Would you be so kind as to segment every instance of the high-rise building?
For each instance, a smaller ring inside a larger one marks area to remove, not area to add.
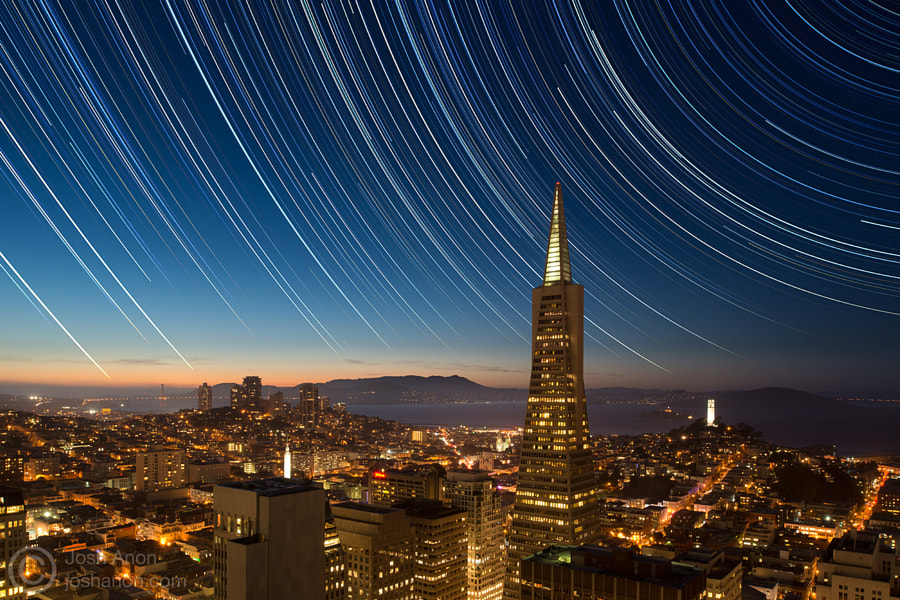
[[[346,557],[334,522],[333,515],[330,509],[330,505],[326,505],[326,516],[324,544],[325,548],[325,600],[346,600],[347,596],[346,581]]]
[[[215,600],[325,600],[325,570],[326,555],[325,540],[325,521],[326,499],[324,490],[301,482],[276,477],[262,480],[244,481],[217,485],[214,489],[214,506],[215,518],[213,551]]]
[[[231,407],[240,409],[259,410],[262,408],[262,391],[261,378],[258,376],[246,376],[243,381],[242,385],[233,384],[231,387]]]
[[[467,545],[466,510],[445,506],[442,502],[431,500],[417,500],[410,499],[394,505],[405,510],[414,531],[414,577],[413,596],[418,600],[466,600],[467,596]]]
[[[198,410],[203,411],[209,411],[212,407],[212,387],[205,382],[198,388]]]
[[[136,455],[135,488],[137,492],[154,492],[165,489],[183,488],[185,481],[184,451],[175,449],[166,449],[141,452]]]
[[[331,506],[334,520],[346,558],[346,587],[348,600],[410,600],[413,596],[414,566],[414,536],[411,524],[404,511],[400,509],[353,502],[345,502]]]
[[[465,510],[467,514],[467,554],[468,600],[499,600],[502,596],[503,582],[505,574],[505,557],[502,524],[501,499],[489,474],[485,471],[449,470],[444,485],[444,501],[454,507]]]
[[[370,471],[369,492],[370,503],[375,504],[389,506],[407,499],[443,500],[443,485],[446,475],[445,469],[437,464],[426,467],[402,469],[388,469],[376,468]]]
[[[320,399],[317,385],[311,383],[301,384],[299,391],[299,396],[298,407],[300,414],[300,421],[303,426],[307,428],[314,428],[318,426],[318,421],[320,410]]]
[[[509,537],[509,550],[504,598],[519,600],[519,560],[553,544],[581,545],[595,540],[598,534],[599,516],[587,418],[583,374],[583,287],[572,282],[561,187],[557,182],[555,193],[543,281],[542,285],[533,290],[532,333],[532,369],[522,442],[516,494]]]
[[[22,491],[18,488],[0,485],[0,598],[7,600],[25,600],[26,596],[25,583],[25,557],[23,551],[28,541],[25,524],[26,513]]]
[[[243,381],[242,390],[242,402],[244,406],[250,409],[256,410],[260,408],[262,400],[262,391],[261,378],[258,376],[246,376]]]

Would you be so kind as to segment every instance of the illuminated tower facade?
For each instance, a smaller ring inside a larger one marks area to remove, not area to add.
[[[289,445],[290,444],[286,444],[285,449],[283,463],[283,475],[285,479],[291,479],[292,475],[292,470],[291,453]]]
[[[707,402],[707,426],[715,426],[715,399],[709,399]]]
[[[467,511],[467,552],[468,600],[500,600],[502,595],[505,561],[503,538],[501,499],[492,479],[487,471],[449,470],[444,485],[444,501],[452,506]]]
[[[299,390],[300,394],[298,404],[298,408],[301,414],[300,419],[302,425],[307,428],[315,428],[318,424],[320,399],[317,385],[309,383],[301,385]]]
[[[185,475],[184,452],[178,449],[165,449],[161,450],[139,452],[136,456],[135,486],[136,492],[154,492],[167,489],[174,489],[183,487],[185,483]]]
[[[553,544],[578,545],[593,542],[598,535],[599,516],[587,417],[583,376],[583,287],[572,283],[561,187],[556,184],[543,283],[533,290],[532,349],[532,369],[524,428],[516,494],[509,537],[509,549],[504,598],[515,600],[520,598],[519,561]]]
[[[212,407],[212,387],[205,382],[198,388],[198,410],[203,411],[209,411]]]
[[[25,584],[30,580],[27,574],[27,559],[29,553],[45,563],[44,557],[38,552],[25,553],[24,548],[29,544],[25,526],[26,514],[23,493],[20,489],[0,484],[0,598],[7,600],[25,600],[26,596]],[[40,579],[40,576],[31,575],[31,579]],[[49,553],[45,558],[50,559]]]
[[[246,376],[243,381],[243,388],[242,402],[245,406],[253,410],[259,409],[262,399],[262,391],[261,378],[258,376]]]
[[[345,556],[347,600],[412,600],[414,587],[414,558],[415,540],[411,522],[402,509],[352,502],[331,505],[334,521]]]

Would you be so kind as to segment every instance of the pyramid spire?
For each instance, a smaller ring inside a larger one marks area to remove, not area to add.
[[[572,282],[569,255],[569,250],[566,232],[564,212],[561,189],[561,185],[558,181],[555,188],[553,209],[548,244],[543,284],[545,286]]]
[[[543,283],[532,291],[532,353],[529,360],[532,368],[521,447],[516,493],[508,539],[507,578],[503,588],[504,600],[522,600],[533,597],[534,588],[522,588],[521,560],[552,545],[576,546],[594,543],[600,535],[600,520],[584,386],[584,287],[572,283],[560,184],[557,182]]]

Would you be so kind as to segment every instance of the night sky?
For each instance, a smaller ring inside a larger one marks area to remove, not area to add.
[[[704,389],[783,385],[809,390],[900,390],[897,349],[900,330],[900,15],[885,2],[530,2],[312,3],[292,7],[214,2],[4,3],[0,20],[0,391],[44,391],[48,384],[104,387],[234,381],[252,373],[275,385],[377,375],[458,374],[487,385],[528,386],[531,288],[540,284],[554,184],[562,182],[574,279],[585,287],[587,385]]]

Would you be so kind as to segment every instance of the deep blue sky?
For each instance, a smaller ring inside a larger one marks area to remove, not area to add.
[[[808,389],[898,390],[897,341],[900,337],[900,195],[898,186],[900,41],[898,15],[869,2],[640,2],[379,4],[318,2],[290,8],[171,2],[58,2],[30,8],[6,3],[0,16],[0,333],[0,381],[5,389],[46,389],[14,382],[116,386],[233,381],[252,373],[275,385],[387,374],[460,374],[485,384],[526,387],[529,367],[530,289],[540,282],[554,183],[563,182],[574,277],[586,289],[587,384],[701,388],[784,385]]]

